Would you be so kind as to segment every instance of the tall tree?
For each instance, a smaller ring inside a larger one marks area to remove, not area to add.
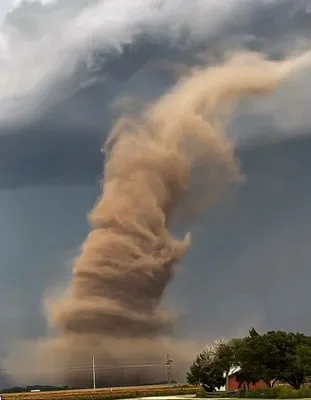
[[[208,392],[213,392],[222,387],[225,383],[224,371],[222,366],[217,360],[215,356],[215,352],[213,347],[211,348],[207,348],[203,353],[199,354],[197,358],[190,368],[190,372],[188,372],[186,377],[189,384],[196,385],[201,385]]]
[[[291,385],[295,389],[299,389],[303,383],[304,383],[311,371],[311,367],[310,363],[311,359],[311,338],[301,333],[283,332],[278,331],[273,333],[268,332],[267,334],[274,335],[274,344],[277,350],[276,355],[279,367],[279,379],[284,381]]]
[[[298,345],[297,347],[295,356],[294,361],[294,366],[298,369],[296,370],[300,370],[304,377],[304,380],[310,382],[311,376],[311,347],[310,340],[307,340],[307,343]]]
[[[214,357],[217,362],[221,367],[224,372],[226,380],[226,391],[228,388],[228,382],[229,376],[238,366],[238,361],[236,356],[238,349],[241,344],[241,339],[231,339],[227,341],[225,340],[219,340],[215,342],[214,351]]]
[[[267,386],[271,387],[278,381],[286,382],[296,389],[300,388],[302,384],[311,378],[311,337],[301,333],[297,333],[280,331],[270,331],[261,335],[253,328],[249,331],[249,335],[244,338],[218,341],[199,355],[191,367],[187,377],[188,382],[192,384],[199,384],[209,391],[213,391],[223,386],[230,372],[235,368],[240,370],[236,373],[236,378],[239,383],[240,387],[254,383],[260,380],[264,380]]]
[[[311,354],[309,359],[307,351],[310,347],[310,339],[306,336],[300,333],[296,333],[280,331],[270,331],[260,336],[255,330],[251,330],[249,336],[243,339],[243,344],[239,349],[237,356],[242,372],[258,380],[261,379],[265,381],[268,387],[272,386],[279,380],[286,382],[296,389],[300,387],[305,380],[307,375],[311,373],[308,362],[311,361]]]

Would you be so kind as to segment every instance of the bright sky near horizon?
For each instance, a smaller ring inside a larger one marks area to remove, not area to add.
[[[0,20],[2,20],[5,15],[13,6],[14,1],[12,0],[1,0],[0,7]]]

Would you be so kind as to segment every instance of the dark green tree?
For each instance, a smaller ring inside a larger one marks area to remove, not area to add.
[[[187,382],[191,385],[197,386],[201,385],[201,378],[202,368],[201,361],[204,356],[204,353],[201,353],[196,359],[190,367],[190,371],[188,372],[186,376]]]
[[[243,341],[240,339],[231,339],[228,341],[222,340],[216,341],[214,348],[214,355],[215,359],[224,372],[226,379],[226,390],[227,388],[229,375],[238,367],[238,361],[236,356],[238,352],[239,347]]]
[[[236,378],[240,386],[246,388],[260,380],[264,380],[268,387],[272,387],[277,381],[286,382],[295,389],[299,389],[303,383],[311,380],[311,337],[301,333],[297,333],[280,331],[270,331],[260,335],[253,327],[249,332],[248,336],[238,339],[232,339],[229,341],[217,341],[214,346],[207,349],[199,355],[191,367],[186,379],[191,384],[201,385],[208,391],[214,391],[224,385],[229,374],[232,370],[237,369]]]
[[[244,370],[240,370],[235,373],[235,378],[238,384],[238,389],[249,390],[249,386],[252,384],[257,384],[255,383],[259,380],[253,376],[252,377],[252,372],[242,371]]]
[[[262,335],[259,334],[253,329],[249,332],[249,336],[243,339],[237,355],[239,365],[242,372],[253,379],[259,380],[261,379],[265,381],[268,387],[273,386],[278,380],[283,381],[291,385],[294,389],[299,389],[306,379],[311,374],[310,363],[311,359],[310,346],[310,338],[301,333],[297,333],[280,331],[270,331]]]
[[[280,370],[279,379],[284,381],[291,385],[295,389],[299,389],[303,383],[307,380],[311,372],[311,338],[301,333],[285,332],[277,332],[277,336],[275,340],[275,345],[278,350],[277,356]],[[281,340],[280,342],[276,340]]]
[[[207,349],[198,356],[195,362],[191,365],[190,370],[187,374],[186,378],[188,383],[194,385],[201,385],[208,392],[213,392],[222,387],[225,383],[225,379],[223,366],[218,362],[215,356],[214,348],[210,348],[212,349]]]
[[[297,333],[280,331],[270,331],[263,335],[262,338],[264,344],[265,354],[263,361],[264,367],[268,370],[274,369],[275,373],[275,378],[279,380],[284,381],[290,385],[295,389],[299,389],[304,382],[310,370],[308,366],[308,357],[303,357],[302,355],[303,351],[308,351],[311,345],[310,338],[301,333]]]
[[[271,340],[270,336],[264,335],[260,335],[253,327],[249,332],[249,336],[243,338],[237,354],[238,363],[241,369],[241,376],[248,377],[247,382],[249,383],[264,380],[267,386],[270,387],[274,385],[278,378],[279,372],[277,363],[276,350]]]
[[[308,344],[302,344],[297,346],[295,358],[294,362],[295,366],[298,370],[302,371],[305,379],[306,381],[310,382],[311,376],[311,347],[310,343],[306,343]]]

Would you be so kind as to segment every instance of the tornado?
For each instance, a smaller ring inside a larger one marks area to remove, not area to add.
[[[193,68],[165,95],[138,115],[125,115],[116,123],[104,147],[105,161],[101,195],[89,215],[90,232],[82,245],[80,253],[74,262],[72,280],[64,295],[47,305],[47,318],[56,335],[37,343],[30,356],[39,370],[44,365],[54,365],[54,372],[67,384],[77,387],[91,385],[91,375],[81,368],[90,364],[93,356],[101,366],[108,366],[97,371],[97,380],[100,385],[143,383],[163,377],[163,366],[156,372],[141,368],[113,370],[109,366],[121,366],[142,363],[163,365],[167,351],[180,360],[190,360],[194,356],[192,344],[174,339],[174,314],[162,308],[161,301],[166,288],[191,243],[189,234],[180,240],[172,234],[172,220],[178,207],[203,211],[217,201],[227,188],[240,182],[243,177],[231,143],[226,133],[226,127],[237,100],[246,95],[262,95],[272,93],[289,75],[310,64],[309,52],[298,58],[279,62],[269,61],[263,55],[239,52],[220,65]],[[200,191],[191,196],[193,179],[199,182]],[[12,355],[7,365],[16,365],[16,358]]]

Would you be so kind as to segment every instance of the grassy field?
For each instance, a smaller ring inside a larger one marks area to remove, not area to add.
[[[147,387],[136,387],[132,388],[124,388],[102,389],[96,389],[96,391],[90,390],[71,390],[51,392],[46,392],[7,394],[2,394],[2,400],[12,399],[17,400],[91,400],[109,400],[133,398],[137,397],[160,396],[186,395],[191,394],[195,394],[201,389],[198,387]]]

